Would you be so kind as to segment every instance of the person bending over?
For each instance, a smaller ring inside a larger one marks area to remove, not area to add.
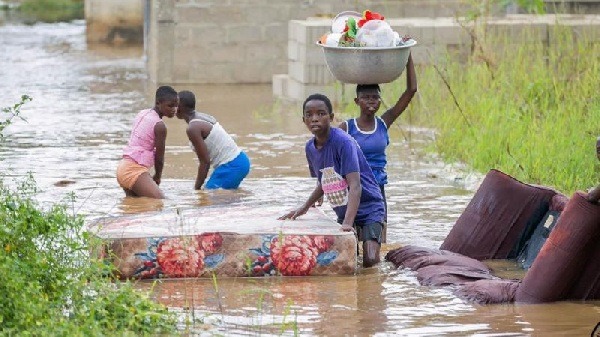
[[[213,116],[199,112],[195,110],[195,95],[190,91],[179,91],[179,107],[177,113],[177,117],[186,121],[188,125],[186,131],[187,135],[196,154],[199,162],[194,188],[198,191],[204,185],[204,189],[237,189],[250,170],[250,161],[245,152],[240,149],[233,139]],[[211,165],[214,170],[206,183],[205,183]]]

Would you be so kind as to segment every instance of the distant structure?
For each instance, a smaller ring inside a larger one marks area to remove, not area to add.
[[[333,83],[318,47],[314,45],[320,36],[328,31],[328,22],[338,13],[349,10],[360,12],[367,9],[384,14],[387,20],[391,20],[396,31],[411,34],[419,43],[412,53],[416,63],[426,63],[428,57],[438,55],[446,51],[461,52],[470,39],[453,19],[468,12],[467,1],[461,0],[280,0],[225,1],[197,0],[85,0],[85,13],[88,43],[129,44],[138,43],[143,45],[149,79],[156,84],[184,85],[211,84],[260,84],[273,83],[273,95],[293,99],[306,96],[304,92],[318,90]],[[600,12],[600,0],[546,0],[547,12],[586,14],[580,18],[573,16],[569,18],[570,24],[585,29],[596,30],[598,15],[588,15]],[[501,27],[524,26],[532,22],[532,17],[508,18],[513,14],[519,14],[520,9],[514,5],[504,8],[495,8],[491,14],[501,16],[508,14],[507,21],[498,23]],[[542,30],[550,23],[543,22]]]
[[[84,4],[86,25],[86,38],[88,43],[129,44],[142,44],[144,41],[144,7],[149,5],[150,0],[85,0]]]
[[[187,84],[248,84],[271,83],[274,74],[288,73],[289,20],[304,20],[317,17],[331,18],[340,12],[350,10],[360,12],[368,9],[382,13],[389,17],[451,17],[463,8],[463,0],[366,0],[362,1],[340,0],[262,0],[240,1],[152,0],[149,10],[150,19],[147,40],[148,75],[156,83]]]

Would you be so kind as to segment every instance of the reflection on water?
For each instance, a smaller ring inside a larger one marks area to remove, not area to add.
[[[148,84],[140,48],[113,48],[86,45],[84,22],[70,24],[0,25],[0,106],[12,106],[25,93],[35,99],[21,110],[27,122],[18,121],[6,130],[8,138],[0,147],[0,170],[9,186],[31,171],[41,189],[39,198],[42,203],[56,202],[72,192],[76,195],[75,210],[91,220],[104,216],[235,203],[258,207],[275,203],[292,208],[303,202],[314,186],[306,168],[303,145],[309,136],[300,120],[299,104],[289,106],[272,101],[270,86],[180,86],[177,90],[194,90],[199,100],[197,108],[216,116],[251,157],[253,169],[239,191],[193,191],[196,162],[185,135],[185,122],[178,120],[168,120],[167,154],[162,187],[169,199],[157,200],[125,198],[115,179],[115,169],[136,111],[151,105],[154,87]],[[291,335],[296,330],[305,335],[372,335],[455,336],[588,335],[600,319],[598,303],[562,303],[539,305],[479,306],[461,302],[448,289],[421,287],[412,272],[394,269],[390,264],[383,263],[352,277],[280,278],[159,281],[155,283],[139,282],[140,288],[151,290],[156,299],[176,310],[189,309],[184,316],[194,319],[194,333],[241,335]],[[387,188],[389,211],[388,244],[383,246],[383,253],[404,243],[437,248],[473,194],[470,180],[449,170],[435,158],[418,150],[431,138],[431,131],[404,125],[391,130],[392,144],[389,149],[390,184]],[[490,261],[502,277],[519,278],[523,275],[505,262]]]

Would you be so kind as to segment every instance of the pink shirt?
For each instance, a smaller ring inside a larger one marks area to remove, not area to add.
[[[152,109],[146,109],[140,111],[134,119],[131,135],[127,146],[124,148],[123,157],[127,157],[133,160],[140,165],[150,168],[150,167],[154,166],[155,154],[155,139],[154,128],[156,124],[162,120],[157,113]]]

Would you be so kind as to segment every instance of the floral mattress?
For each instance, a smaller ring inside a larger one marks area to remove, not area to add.
[[[319,209],[311,208],[308,213],[295,220],[277,220],[289,209],[275,208],[255,208],[240,206],[235,207],[227,206],[162,212],[140,215],[103,218],[88,226],[88,231],[100,238],[102,242],[101,257],[114,264],[120,278],[148,279],[155,278],[208,277],[213,275],[239,277],[330,275],[346,275],[355,273],[357,266],[357,242],[353,233],[340,231],[340,226]]]

